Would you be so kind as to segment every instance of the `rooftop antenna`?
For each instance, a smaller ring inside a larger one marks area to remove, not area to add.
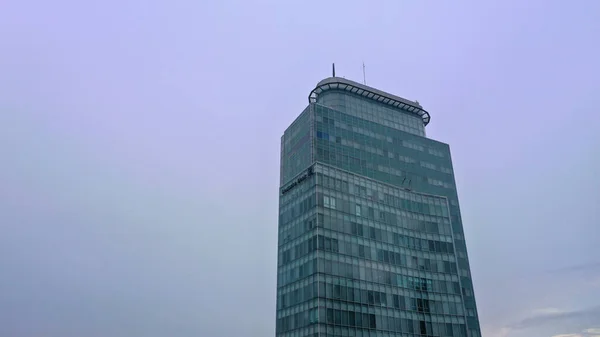
[[[335,63],[332,63],[332,76],[335,77]]]
[[[365,64],[363,60],[363,80],[365,86],[366,84],[366,79]]]

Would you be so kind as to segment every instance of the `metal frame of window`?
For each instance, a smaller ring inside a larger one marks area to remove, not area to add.
[[[424,127],[430,122],[430,114],[416,103],[360,84],[341,78],[332,77],[319,82],[315,88],[310,93],[308,97],[309,103],[316,103],[320,94],[329,90],[337,90],[346,91],[356,95],[364,97],[375,101],[384,104],[397,108],[416,115],[422,119]]]

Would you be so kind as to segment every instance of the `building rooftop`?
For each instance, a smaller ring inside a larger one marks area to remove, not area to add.
[[[309,103],[316,103],[319,95],[328,90],[340,90],[349,92],[393,107],[398,108],[421,117],[424,127],[430,122],[430,115],[419,103],[394,95],[379,90],[353,81],[338,77],[329,77],[319,82],[309,95]]]

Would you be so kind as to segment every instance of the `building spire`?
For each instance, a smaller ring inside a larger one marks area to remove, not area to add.
[[[363,60],[363,82],[365,86],[366,84],[366,73],[365,69],[365,67],[366,69],[365,64]]]
[[[332,63],[332,77],[333,77],[337,76],[335,74],[335,63]]]

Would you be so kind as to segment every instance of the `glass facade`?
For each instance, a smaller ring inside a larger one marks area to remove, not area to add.
[[[383,103],[386,97],[380,101],[331,86],[314,99],[282,136],[280,207],[279,217],[276,336],[428,336],[479,337],[480,332],[452,167],[449,145],[425,138],[425,114]],[[343,84],[357,88],[376,90],[344,79]]]

